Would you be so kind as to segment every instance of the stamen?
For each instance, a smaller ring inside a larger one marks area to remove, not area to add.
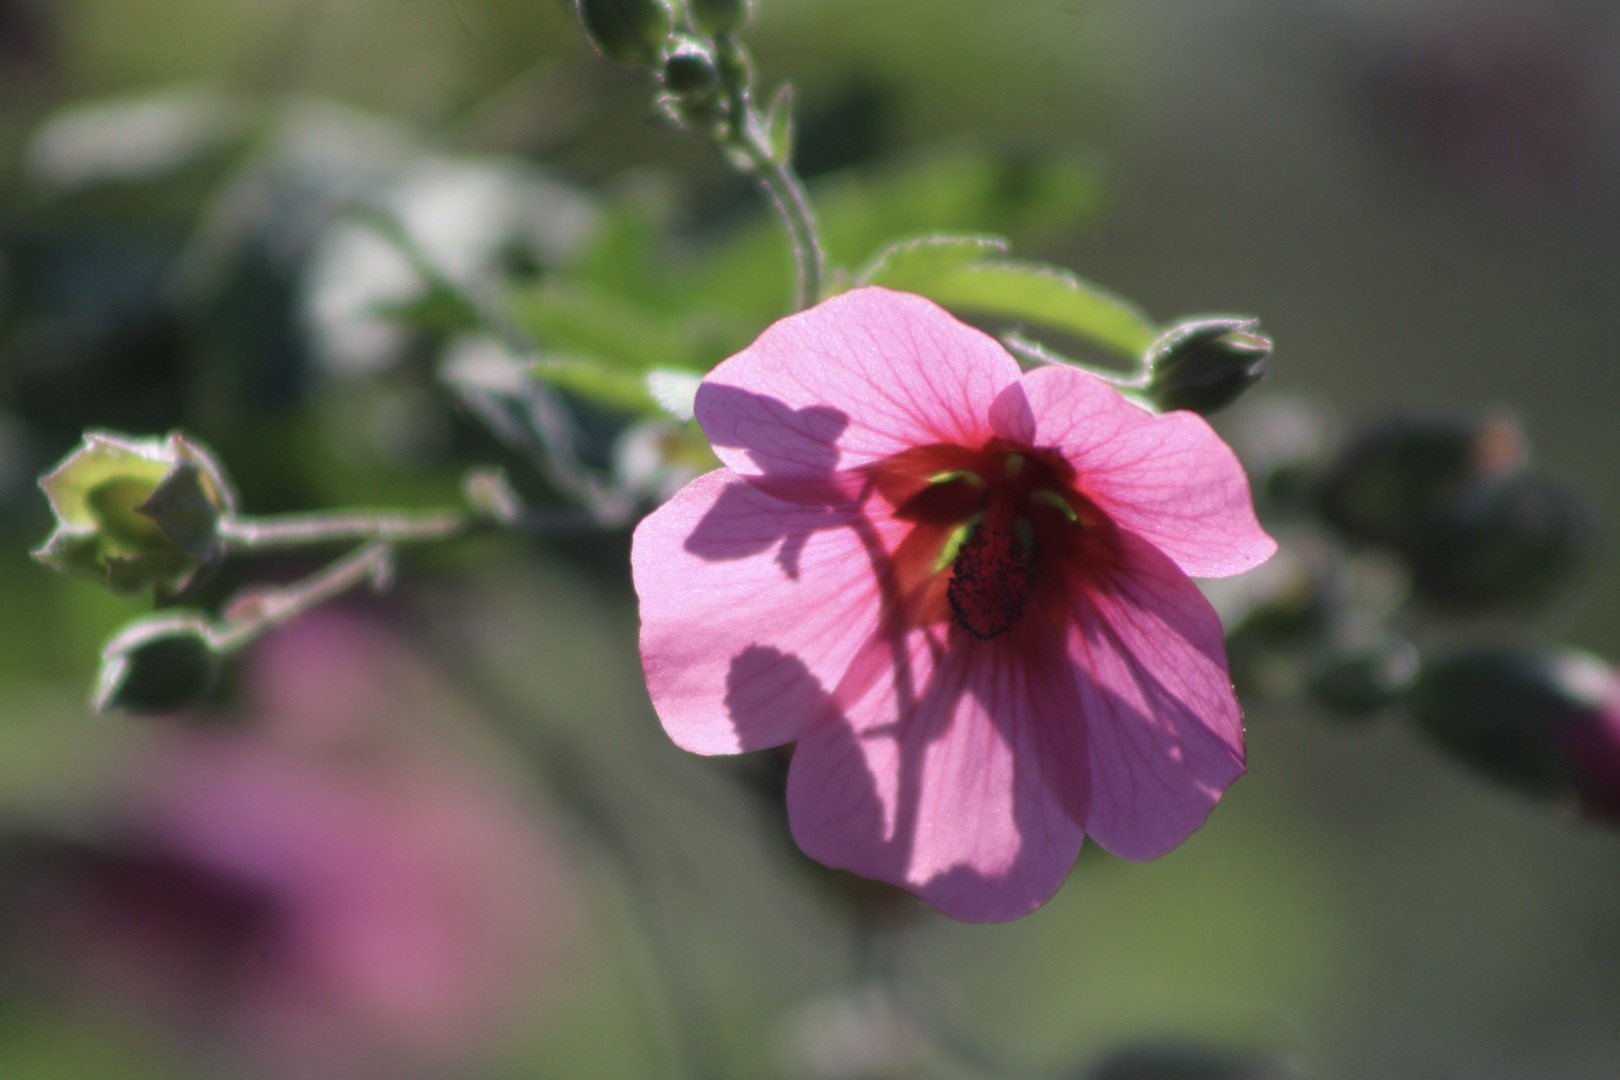
[[[978,489],[983,490],[987,486],[985,480],[975,472],[968,470],[953,470],[934,474],[928,478],[928,484],[940,484],[961,480]]]
[[[1006,476],[1010,479],[1016,478],[1022,470],[1026,462],[1024,455],[1013,453],[1007,453],[1005,460],[1005,468]]]
[[[1078,515],[1074,508],[1058,493],[1049,489],[1041,489],[1034,492],[1030,495],[1031,501],[1058,510],[1072,523],[1078,523],[1079,519]]]
[[[984,519],[984,513],[976,513],[967,519],[949,534],[934,564],[933,573],[938,574],[953,563],[962,547]]]

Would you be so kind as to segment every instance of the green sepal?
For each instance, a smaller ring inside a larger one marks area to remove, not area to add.
[[[99,713],[116,709],[139,714],[171,712],[191,705],[207,694],[217,680],[220,667],[211,624],[199,614],[175,612],[143,618],[123,628],[103,649],[101,666],[92,696],[92,705]]]
[[[110,432],[91,431],[71,454],[39,480],[57,520],[56,529],[33,554],[38,560],[63,571],[100,580],[111,592],[128,595],[153,589],[159,602],[167,601],[214,568],[223,550],[216,531],[220,519],[234,512],[235,496],[210,451],[175,431],[165,438],[141,439]]]

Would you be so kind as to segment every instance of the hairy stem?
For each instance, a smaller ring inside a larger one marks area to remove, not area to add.
[[[456,509],[418,512],[358,509],[331,513],[226,518],[219,523],[218,533],[228,549],[248,551],[285,548],[347,540],[369,540],[393,542],[417,542],[447,539],[466,531],[475,521],[468,512]]]
[[[387,540],[375,540],[318,572],[290,586],[253,590],[234,600],[227,611],[225,621],[210,634],[210,643],[218,653],[231,652],[249,643],[271,628],[286,622],[358,585],[369,582],[374,588],[384,588],[391,579],[393,570],[393,545]]]

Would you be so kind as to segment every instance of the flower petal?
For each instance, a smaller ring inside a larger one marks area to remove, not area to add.
[[[1125,859],[1146,860],[1165,854],[1201,826],[1225,789],[1245,770],[1242,716],[1229,679],[1219,618],[1193,583],[1163,554],[1139,538],[1120,531],[1112,566],[1094,574],[1074,604],[1075,625],[1070,634],[1069,649],[1079,672],[1089,758],[1090,786],[1086,830],[1102,847]]]
[[[670,737],[681,747],[703,754],[729,753],[777,745],[795,739],[820,706],[817,681],[837,683],[879,620],[881,603],[868,549],[871,528],[857,510],[813,507],[784,502],[754,488],[728,469],[719,469],[695,480],[637,526],[630,559],[640,603],[643,667],[652,701]]]
[[[1155,416],[1129,402],[1100,379],[1071,368],[1048,366],[1029,373],[999,396],[990,414],[997,435],[1037,447],[1057,449],[1077,471],[1077,485],[1114,523],[1140,536],[1170,557],[1187,575],[1225,578],[1260,564],[1276,551],[1276,543],[1258,525],[1246,476],[1234,453],[1201,416],[1179,411]]]
[[[1069,872],[1083,840],[1082,828],[1048,777],[1054,765],[1051,726],[1065,722],[1079,726],[1079,696],[1068,664],[1027,663],[1014,645],[958,642],[935,663],[937,644],[914,632],[903,665],[891,665],[868,693],[809,729],[799,740],[789,774],[787,795],[791,829],[802,850],[820,862],[909,888],[946,915],[968,921],[1004,921],[1025,915],[1050,898]],[[1084,792],[1083,761],[1067,787]]]
[[[729,467],[778,494],[799,501],[817,501],[835,476],[912,447],[937,443],[978,446],[990,436],[988,412],[998,393],[1018,379],[1018,364],[993,338],[959,321],[933,302],[914,295],[870,287],[850,291],[772,325],[751,346],[714,368],[696,395],[695,413],[719,458]]]

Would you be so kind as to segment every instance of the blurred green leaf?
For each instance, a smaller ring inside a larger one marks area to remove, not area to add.
[[[601,404],[641,414],[662,415],[663,410],[651,395],[644,378],[609,368],[589,358],[560,357],[537,361],[530,367],[533,374],[559,388]]]
[[[656,367],[706,369],[741,343],[731,341],[729,334],[721,344],[696,321],[666,316],[634,302],[590,288],[552,283],[515,295],[511,313],[545,350],[590,358],[600,366],[622,372],[641,373]]]

